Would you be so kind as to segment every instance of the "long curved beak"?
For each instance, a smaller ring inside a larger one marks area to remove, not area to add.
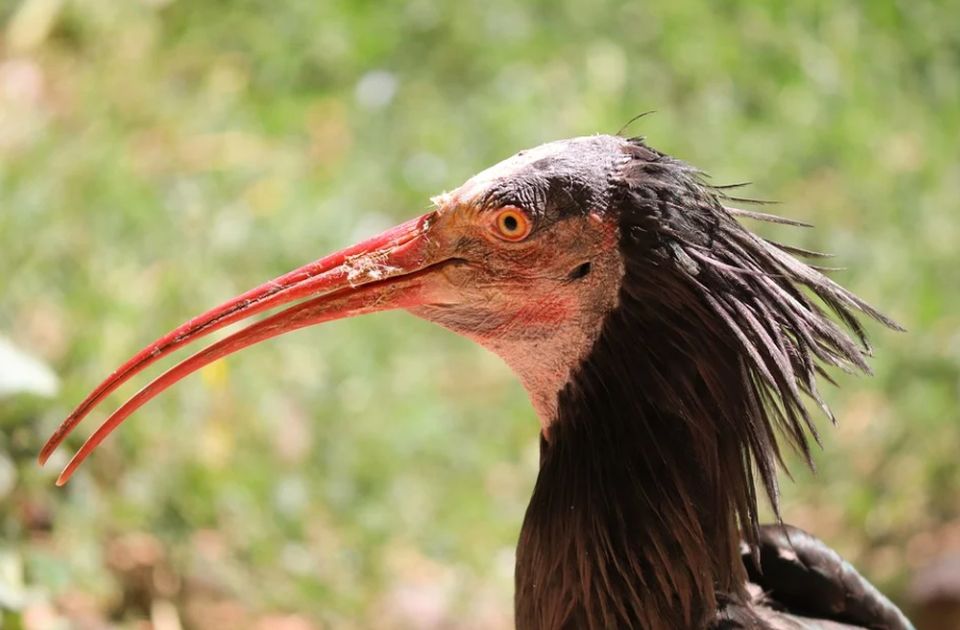
[[[439,238],[428,236],[437,214],[429,213],[388,230],[377,236],[296,269],[246,292],[186,322],[142,349],[98,385],[63,422],[43,446],[38,459],[42,465],[79,423],[113,391],[159,359],[214,331],[274,307],[305,300],[255,323],[211,345],[171,368],[148,384],[108,417],[86,441],[58,477],[57,485],[63,485],[88,455],[118,426],[137,409],[181,379],[214,361],[264,340],[301,328],[333,320],[374,312],[426,304],[435,299],[439,268],[456,260],[445,256]]]

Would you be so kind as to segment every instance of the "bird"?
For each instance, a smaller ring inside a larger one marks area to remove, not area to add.
[[[98,385],[63,422],[40,451],[41,465],[82,420],[112,392],[152,363],[212,332],[276,307],[285,306],[205,348],[149,382],[103,422],[80,447],[56,481],[61,486],[103,439],[136,410],[177,381],[208,364],[251,345],[309,325],[399,308],[468,338],[500,356],[523,384],[539,421],[540,468],[520,531],[516,554],[514,620],[519,630],[615,629],[672,630],[707,629],[909,630],[914,627],[901,611],[823,541],[781,520],[778,481],[787,448],[795,449],[812,466],[813,448],[821,440],[808,401],[835,422],[818,389],[818,381],[834,382],[829,369],[868,373],[871,349],[861,320],[870,319],[897,331],[901,326],[830,278],[816,260],[826,255],[763,238],[748,226],[757,221],[810,227],[804,223],[758,210],[733,187],[712,184],[704,172],[649,145],[644,138],[599,134],[549,142],[517,153],[434,198],[430,211],[369,239],[288,272],[191,319],[141,350]],[[760,525],[759,506],[765,495],[775,514],[774,523]]]

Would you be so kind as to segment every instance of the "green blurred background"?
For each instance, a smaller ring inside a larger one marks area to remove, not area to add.
[[[463,0],[457,2],[324,0],[0,0],[0,627],[308,630],[312,628],[511,628],[513,548],[537,468],[537,422],[522,390],[499,360],[465,341],[402,313],[383,314],[299,332],[212,366],[155,401],[105,443],[65,489],[54,488],[55,473],[90,428],[85,425],[44,470],[33,459],[44,439],[85,393],[132,352],[195,313],[260,282],[426,209],[429,197],[522,148],[566,136],[615,131],[641,110],[658,110],[631,127],[657,147],[698,165],[722,183],[752,180],[751,195],[783,201],[779,212],[814,223],[817,230],[759,229],[766,235],[839,254],[836,278],[899,320],[911,331],[900,335],[874,327],[876,378],[840,377],[842,388],[828,393],[841,425],[826,426],[816,476],[794,464],[795,483],[784,480],[784,517],[826,539],[890,594],[923,618],[920,628],[957,628],[942,609],[929,613],[930,589],[960,591],[960,569],[949,570],[950,553],[960,553],[960,54],[960,3],[925,0],[771,2],[684,0],[666,2]],[[110,399],[116,405],[145,378]]]

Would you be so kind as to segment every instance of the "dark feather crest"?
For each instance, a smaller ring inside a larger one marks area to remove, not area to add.
[[[708,186],[696,169],[633,140],[629,146],[630,158],[620,175],[622,247],[629,261],[625,285],[640,285],[655,291],[670,282],[682,283],[698,292],[698,307],[707,311],[698,328],[713,328],[713,333],[735,344],[749,377],[749,399],[767,402],[751,408],[749,418],[738,419],[733,410],[717,409],[743,432],[743,445],[767,444],[769,448],[747,448],[776,510],[777,504],[775,461],[780,455],[769,429],[775,426],[809,462],[809,434],[816,439],[816,429],[802,398],[804,393],[829,415],[829,411],[816,389],[816,376],[826,365],[850,372],[871,372],[865,360],[872,352],[856,312],[862,313],[893,329],[902,330],[899,325],[821,273],[792,256],[820,258],[831,256],[760,238],[740,224],[735,217],[806,227],[810,225],[774,215],[725,206],[726,197],[721,188]],[[855,342],[801,286],[818,299],[857,337]],[[752,509],[739,517],[755,527],[756,515]],[[700,264],[693,268],[687,261],[691,258]]]

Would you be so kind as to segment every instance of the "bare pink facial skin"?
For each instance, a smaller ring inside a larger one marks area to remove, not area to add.
[[[126,418],[174,383],[210,363],[249,346],[296,329],[338,319],[399,308],[460,333],[498,354],[518,375],[529,394],[545,432],[556,413],[557,395],[598,336],[605,314],[615,307],[624,267],[619,253],[616,221],[587,207],[564,214],[515,202],[498,205],[496,198],[514,182],[527,180],[543,165],[568,166],[571,145],[614,157],[621,138],[596,136],[550,143],[516,155],[468,180],[462,187],[435,199],[436,210],[271,280],[193,318],[141,350],[98,385],[64,421],[40,451],[41,464],[93,409],[116,389],[156,361],[214,331],[275,307],[288,306],[191,356],[152,381],[106,419],[88,439],[61,473],[57,484],[65,483],[83,460]],[[497,216],[508,205],[529,221],[530,232],[521,239],[508,239],[498,227]],[[615,169],[618,158],[612,157],[603,168]]]
[[[570,374],[589,351],[607,313],[615,307],[623,268],[617,248],[618,233],[615,226],[605,222],[596,214],[570,219],[539,241],[524,247],[503,248],[494,255],[487,253],[488,263],[484,268],[450,267],[444,271],[459,298],[456,304],[419,306],[408,309],[415,315],[439,324],[472,340],[500,356],[517,375],[527,391],[545,432],[556,415],[557,395],[569,379]],[[571,280],[570,274],[585,262],[590,264],[590,274],[578,280]]]

